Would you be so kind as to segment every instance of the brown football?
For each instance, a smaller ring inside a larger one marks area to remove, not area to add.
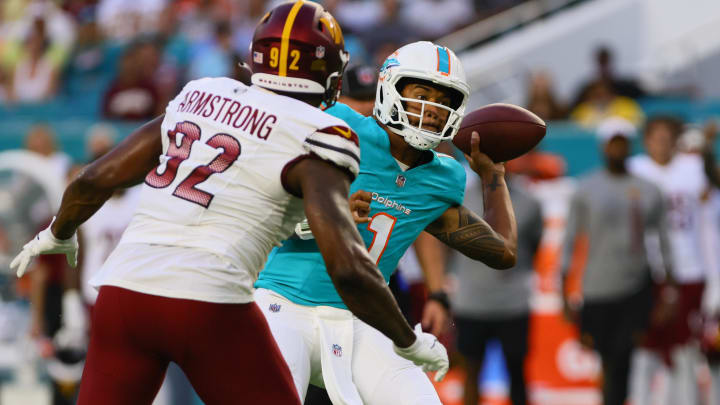
[[[471,151],[471,135],[473,131],[479,132],[479,150],[486,154],[495,162],[504,162],[515,158],[528,152],[540,142],[546,133],[546,123],[533,113],[519,106],[501,103],[497,103],[482,107],[465,115],[453,142],[460,150],[469,155]]]

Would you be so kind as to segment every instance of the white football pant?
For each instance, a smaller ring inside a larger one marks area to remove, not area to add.
[[[277,293],[266,289],[256,289],[255,301],[265,315],[271,330],[290,369],[300,397],[304,401],[309,383],[326,388],[333,404],[398,405],[441,405],[439,398],[427,375],[411,362],[394,354],[392,341],[375,329],[356,318],[349,311],[325,306],[314,307],[295,304]]]

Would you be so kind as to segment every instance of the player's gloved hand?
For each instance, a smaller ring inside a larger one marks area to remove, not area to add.
[[[417,338],[412,345],[406,348],[400,348],[394,345],[394,351],[400,356],[411,361],[416,365],[422,367],[423,372],[437,371],[435,375],[434,379],[437,383],[442,380],[446,374],[449,368],[449,361],[446,349],[437,339],[434,335],[423,332],[420,324],[416,324],[414,331]]]
[[[42,254],[65,254],[68,264],[74,268],[77,264],[77,259],[78,243],[75,233],[71,238],[64,240],[57,239],[52,233],[50,229],[52,224],[42,231],[32,240],[23,246],[22,250],[13,260],[10,264],[10,269],[16,269],[18,278],[23,275],[33,258]]]

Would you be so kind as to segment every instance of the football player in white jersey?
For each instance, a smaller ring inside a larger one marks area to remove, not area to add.
[[[94,309],[89,349],[77,404],[151,404],[170,360],[180,365],[205,404],[300,404],[293,380],[263,316],[253,301],[252,286],[271,248],[290,235],[296,223],[306,214],[335,285],[353,314],[387,335],[408,359],[443,373],[448,369],[447,353],[432,335],[413,331],[404,319],[354,225],[347,198],[350,182],[358,174],[359,150],[357,137],[344,122],[315,108],[323,102],[331,106],[337,97],[339,81],[348,59],[340,29],[333,17],[316,3],[300,0],[277,6],[261,19],[253,37],[254,87],[228,78],[208,78],[192,81],[168,104],[165,114],[139,128],[114,149],[84,169],[66,190],[55,221],[26,245],[10,265],[21,275],[35,255],[62,252],[74,266],[77,254],[76,229],[104,204],[116,189],[145,181],[138,209],[117,247],[91,282],[100,289]]]
[[[632,158],[629,163],[630,172],[659,186],[667,203],[667,218],[669,239],[672,255],[673,283],[659,287],[658,298],[665,303],[670,302],[675,309],[672,318],[664,324],[652,324],[642,348],[635,352],[631,388],[634,403],[641,405],[649,403],[652,378],[657,370],[666,368],[670,371],[669,387],[666,391],[670,403],[683,403],[692,404],[698,402],[699,388],[695,372],[700,360],[693,323],[699,318],[702,298],[706,278],[712,266],[706,259],[703,224],[703,201],[710,185],[704,171],[702,158],[698,154],[678,153],[677,142],[682,130],[682,122],[672,117],[659,116],[648,120],[644,134],[644,142],[647,155],[639,155]]]

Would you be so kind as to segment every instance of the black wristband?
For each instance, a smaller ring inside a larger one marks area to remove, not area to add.
[[[449,298],[446,292],[439,290],[441,291],[436,291],[429,294],[427,298],[428,301],[431,300],[437,301],[439,303],[447,310],[449,311],[450,309],[450,303]]]

